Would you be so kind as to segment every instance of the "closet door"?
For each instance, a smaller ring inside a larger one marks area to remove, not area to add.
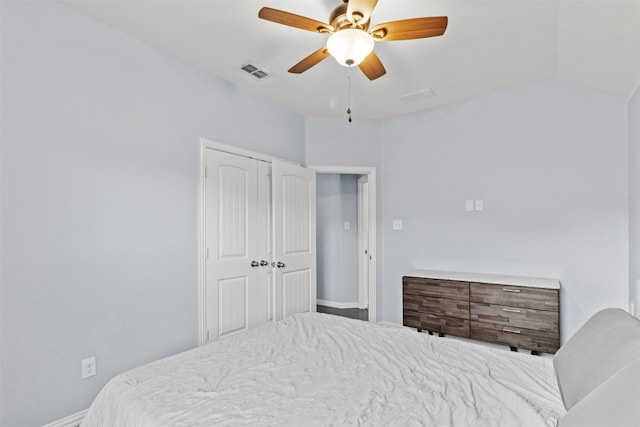
[[[207,252],[206,267],[206,321],[209,341],[244,330],[255,327],[257,323],[257,280],[259,267],[254,265],[259,259],[257,255],[258,202],[257,191],[257,160],[213,150],[207,150],[205,191],[206,239]]]
[[[204,209],[203,227],[205,246],[202,323],[205,328],[204,342],[212,341],[299,312],[316,311],[315,224],[315,171],[276,161],[271,163],[212,149],[205,149]]]
[[[315,171],[285,163],[274,161],[272,165],[273,182],[274,244],[275,311],[276,321],[299,312],[316,311],[316,192]]]

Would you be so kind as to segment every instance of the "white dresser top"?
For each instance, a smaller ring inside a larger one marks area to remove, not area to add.
[[[519,286],[550,289],[560,289],[560,283],[558,279],[526,277],[480,273],[473,273],[453,272],[430,270],[414,270],[405,274],[406,276],[444,280],[460,281],[481,283],[505,285]]]

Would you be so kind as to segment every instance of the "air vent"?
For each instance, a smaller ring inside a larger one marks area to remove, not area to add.
[[[437,95],[433,89],[425,89],[416,92],[400,96],[400,100],[405,103],[411,103],[430,98],[434,97]]]
[[[262,80],[266,78],[270,75],[267,71],[257,66],[250,63],[246,63],[239,68],[257,80]]]
[[[246,64],[242,66],[241,69],[250,74],[258,70],[258,68],[250,64]]]

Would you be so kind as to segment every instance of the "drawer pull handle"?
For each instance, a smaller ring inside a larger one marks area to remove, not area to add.
[[[522,290],[516,289],[503,288],[502,290],[503,292],[520,293],[521,291]]]
[[[503,332],[505,332],[519,334],[522,332],[519,330],[507,328],[505,328],[507,327],[503,328]]]
[[[509,308],[503,308],[503,311],[507,312],[516,313],[521,313],[521,310],[517,309]]]

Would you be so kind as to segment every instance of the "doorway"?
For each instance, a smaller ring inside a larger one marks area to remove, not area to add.
[[[318,186],[317,215],[318,221],[317,237],[318,245],[317,257],[318,311],[375,322],[376,317],[376,226],[375,167],[308,166],[316,171]]]

